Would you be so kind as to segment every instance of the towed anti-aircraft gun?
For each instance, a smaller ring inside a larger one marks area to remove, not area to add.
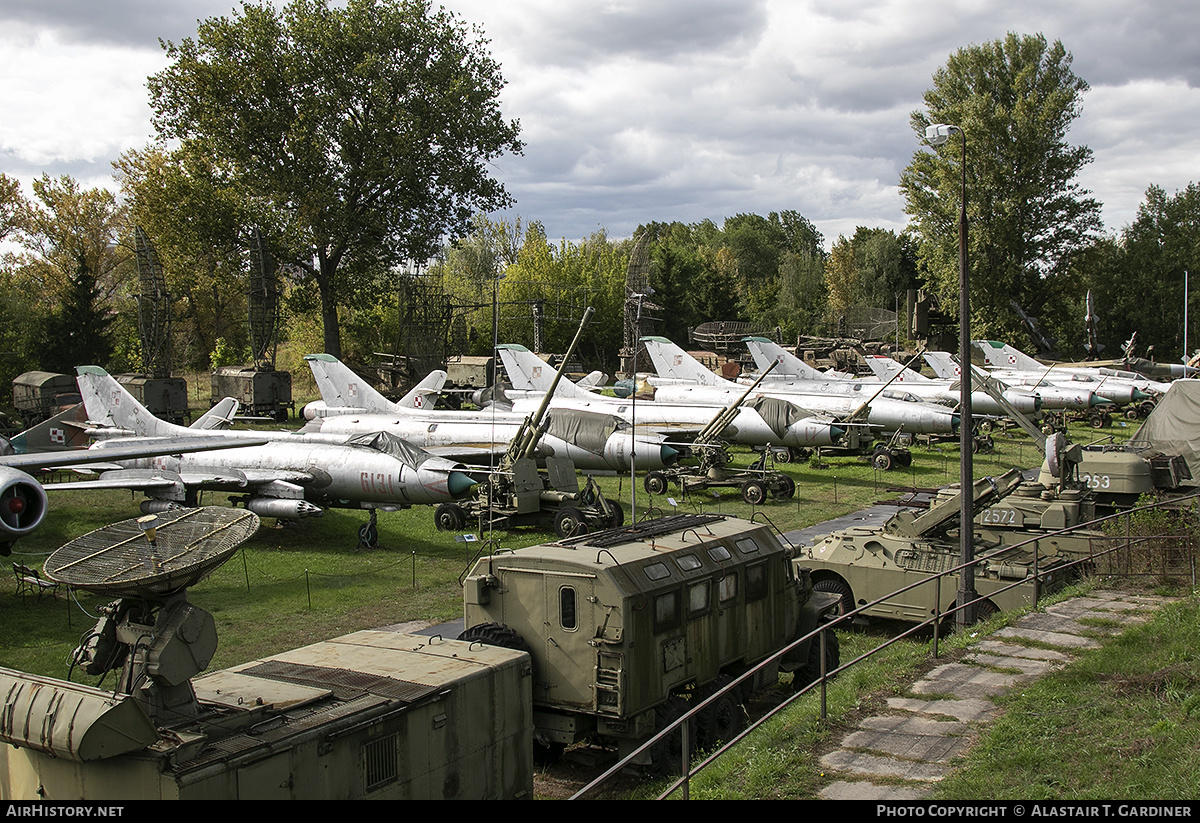
[[[1049,436],[1014,409],[1008,409],[1010,417],[1028,434],[1045,454],[1036,484],[1025,484],[1014,497],[1011,506],[980,511],[976,521],[979,526],[1036,529],[1063,529],[1095,519],[1097,506],[1110,508],[1133,505],[1140,495],[1159,489],[1175,489],[1192,477],[1183,458],[1157,454],[1148,458],[1123,445],[1091,445],[1069,444],[1061,431]],[[1001,384],[973,365],[974,379],[1004,406]],[[1071,548],[1070,541],[1064,541],[1064,551],[1077,553],[1087,548]]]
[[[721,409],[696,436],[690,447],[692,454],[698,458],[697,466],[675,466],[648,472],[644,480],[644,487],[649,494],[660,495],[667,491],[669,482],[677,484],[685,497],[690,492],[715,487],[737,487],[746,503],[756,505],[763,503],[769,494],[777,499],[784,500],[793,498],[796,484],[788,474],[766,467],[773,454],[771,447],[765,448],[760,457],[745,469],[733,469],[730,465],[731,458],[726,443],[720,438],[737,417],[739,410],[776,364],[772,363],[736,401]],[[764,402],[782,403],[785,401],[762,398]]]
[[[591,476],[581,491],[574,463],[569,458],[552,456],[545,458],[546,469],[544,473],[537,466],[536,451],[549,424],[547,410],[562,372],[557,372],[551,389],[545,395],[536,412],[525,419],[488,481],[480,485],[475,499],[464,504],[448,503],[440,505],[434,513],[438,530],[459,531],[469,522],[478,520],[483,528],[505,528],[552,525],[558,535],[564,537],[580,532],[621,525],[625,514],[616,501],[607,500]],[[573,355],[583,330],[595,311],[588,306],[564,359],[568,360]]]
[[[811,568],[816,589],[841,594],[843,611],[850,611],[939,573],[960,565],[958,535],[961,500],[959,491],[937,501],[926,511],[902,510],[880,527],[853,527],[832,533],[815,543],[796,563]],[[984,617],[996,611],[1022,607],[1033,602],[1036,571],[1038,592],[1052,592],[1066,584],[1065,559],[1055,551],[1038,550],[1033,547],[1007,548],[976,530],[974,579],[976,592],[985,599],[976,604],[976,616]],[[862,615],[915,622],[927,620],[936,612],[953,608],[956,598],[956,582],[952,578],[939,584],[931,580],[863,611]],[[1020,470],[1014,469],[997,478],[984,478],[975,482],[971,491],[977,508],[990,506],[1014,492],[1021,484]],[[1020,585],[1001,591],[1018,580]]]

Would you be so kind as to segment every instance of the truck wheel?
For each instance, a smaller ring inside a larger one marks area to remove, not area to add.
[[[775,494],[775,498],[782,500],[786,500],[790,499],[794,496],[796,488],[794,481],[789,475],[780,475],[780,488]]]
[[[817,681],[821,674],[821,650],[819,637],[814,637],[810,644],[808,662],[804,667],[797,669],[793,676],[793,689],[797,691]],[[826,673],[833,671],[840,665],[840,650],[837,635],[833,630],[826,630],[826,648],[825,665]]]
[[[466,526],[466,514],[459,505],[452,503],[443,503],[435,509],[435,523],[438,531],[460,531]]]
[[[744,483],[741,488],[742,499],[748,504],[753,505],[761,505],[765,500],[767,495],[766,490],[761,482],[754,480],[749,480]]]
[[[559,538],[567,538],[575,535],[587,533],[588,527],[583,514],[576,507],[565,507],[556,514],[554,522],[554,529]]]
[[[666,492],[668,484],[666,475],[661,472],[655,471],[651,471],[644,477],[644,487],[647,492],[653,495],[661,495]]]
[[[712,751],[722,743],[730,741],[746,727],[746,713],[737,690],[732,690],[719,697],[698,716],[699,734],[698,746],[701,750]],[[734,679],[728,675],[721,675],[713,684],[702,693],[702,700],[728,687]]]
[[[462,632],[457,639],[461,641],[476,642],[497,647],[526,652],[531,654],[531,650],[520,634],[505,624],[499,623],[485,623],[476,625]]]
[[[620,503],[613,500],[608,500],[607,502],[612,511],[609,521],[606,525],[609,528],[618,528],[624,525],[625,519],[625,513]]]
[[[891,469],[893,464],[892,456],[886,451],[879,451],[873,456],[872,463],[875,469],[882,471],[887,471]]]
[[[682,723],[650,749],[650,767],[653,772],[660,775],[677,775],[682,773]],[[661,731],[685,714],[690,706],[681,696],[673,695],[655,709],[655,733]],[[695,740],[694,734],[690,734],[689,739]]]
[[[852,590],[846,583],[838,579],[824,579],[814,583],[813,590],[836,594],[840,597],[837,614],[841,616],[854,610],[855,606]]]
[[[975,604],[975,622],[982,622],[1000,612],[999,608],[989,599],[983,599]]]

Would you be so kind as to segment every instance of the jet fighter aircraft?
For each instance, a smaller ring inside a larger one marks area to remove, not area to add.
[[[885,432],[902,432],[932,434],[956,432],[959,424],[959,415],[941,405],[880,397],[880,386],[860,385],[851,393],[833,392],[821,393],[812,389],[805,390],[791,383],[759,387],[755,395],[783,398],[805,408],[843,420],[862,417]],[[661,337],[642,337],[659,377],[648,378],[656,387],[656,400],[704,405],[723,405],[746,389],[725,379],[712,372],[671,341]]]
[[[835,445],[844,433],[844,429],[827,417],[822,417],[785,399],[760,397],[741,405],[733,421],[724,431],[724,437],[744,445],[802,448]],[[551,408],[602,411],[618,415],[639,428],[649,428],[657,431],[698,432],[712,421],[717,411],[709,404],[664,403],[658,400],[633,402],[627,399],[602,396],[579,388],[567,380],[560,380]],[[558,372],[524,347],[517,345],[500,345],[498,349],[505,371],[514,389],[513,409],[534,408],[552,384]]]
[[[390,401],[332,355],[324,354],[305,355],[323,399],[307,403],[303,410],[303,416],[308,420],[337,415],[405,413],[409,410],[434,410],[438,395],[447,380],[447,372],[435,369],[398,401]]]
[[[1135,372],[1114,369],[1043,364],[1012,346],[999,341],[977,340],[972,343],[983,355],[986,366],[998,378],[1008,383],[1036,384],[1042,381],[1057,385],[1082,386],[1114,403],[1125,404],[1140,402],[1165,393],[1170,384],[1151,380]]]
[[[472,463],[486,462],[504,453],[528,416],[523,412],[504,412],[494,409],[478,412],[433,409],[431,403],[412,405],[390,403],[338,359],[326,354],[305,356],[328,409],[349,396],[370,412],[330,415],[310,421],[301,431],[325,435],[380,431],[391,432],[432,453]],[[537,449],[537,457],[569,457],[576,467],[585,471],[606,470],[620,471],[629,469],[632,449],[637,470],[661,469],[676,462],[679,451],[667,443],[665,437],[655,432],[636,432],[610,409],[599,406],[589,409],[553,408]],[[431,385],[430,377],[421,385]]]
[[[862,384],[883,387],[882,397],[896,399],[910,393],[921,401],[956,407],[961,402],[956,383],[949,381],[936,381],[903,366],[890,358],[881,356],[867,356],[865,360],[876,376],[875,380],[843,380],[846,385]],[[814,370],[797,357],[766,338],[751,337],[744,339],[759,369],[764,369],[773,362],[779,363],[771,374],[795,379],[799,383],[807,379],[803,375]],[[981,415],[1003,416],[1007,412],[986,392],[972,391],[973,413]],[[1026,415],[1035,414],[1040,406],[1040,402],[1034,393],[1010,390],[1005,395],[1010,404]],[[830,385],[830,380],[822,375],[819,385]],[[764,386],[770,388],[769,380]]]
[[[16,453],[0,454],[0,555],[9,556],[17,539],[34,531],[42,522],[48,511],[48,498],[42,484],[27,472],[45,469],[66,468],[121,459],[147,458],[180,454],[185,452],[243,448],[249,443],[260,444],[266,441],[199,436],[161,440],[131,440],[118,447],[111,444],[108,448],[71,448],[39,453]],[[0,441],[11,453],[11,444],[0,437]]]
[[[1084,410],[1111,403],[1111,401],[1098,395],[1089,388],[1031,380],[1032,384],[1009,378],[1001,373],[992,373],[992,376],[1005,386],[1035,392],[1041,399],[1041,408],[1051,410]],[[946,352],[925,352],[922,356],[939,378],[957,381],[961,376],[961,370],[951,354]]]
[[[361,434],[337,444],[290,433],[213,432],[212,436],[245,438],[258,444],[202,456],[176,455],[133,461],[114,459],[109,465],[97,467],[102,477],[92,482],[54,484],[55,489],[125,488],[144,491],[148,498],[140,506],[145,513],[154,513],[185,505],[195,505],[200,490],[246,492],[239,502],[261,516],[292,519],[321,514],[323,506],[391,510],[421,504],[436,504],[463,498],[476,483],[463,465],[430,455],[393,435],[378,432]],[[157,419],[104,370],[94,366],[77,367],[79,387],[93,428],[88,433],[103,438],[95,448],[110,449],[129,442],[129,437],[181,437],[199,433]]]

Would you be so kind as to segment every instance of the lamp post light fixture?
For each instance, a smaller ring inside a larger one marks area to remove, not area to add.
[[[958,133],[962,138],[961,179],[959,223],[959,305],[960,339],[959,353],[960,369],[960,485],[961,496],[960,519],[960,564],[970,564],[974,559],[973,440],[970,314],[968,265],[967,176],[967,140],[963,128],[948,124],[933,124],[926,127],[926,140],[932,147],[942,146],[948,142],[952,133]],[[956,623],[961,628],[973,622],[975,607],[966,605],[975,599],[973,566],[965,565],[960,575],[957,603]]]

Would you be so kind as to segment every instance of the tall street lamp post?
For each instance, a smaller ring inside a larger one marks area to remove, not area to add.
[[[957,598],[958,608],[956,622],[960,628],[973,622],[974,606],[968,604],[975,599],[973,566],[968,565],[974,560],[973,527],[974,513],[973,488],[973,445],[971,345],[968,265],[967,178],[967,142],[965,132],[958,126],[946,124],[934,124],[926,127],[926,141],[933,147],[944,145],[956,131],[962,139],[961,178],[959,226],[959,306],[960,338],[959,355],[961,376],[960,381],[960,484],[961,496],[960,519],[960,562],[964,567],[961,573]]]

